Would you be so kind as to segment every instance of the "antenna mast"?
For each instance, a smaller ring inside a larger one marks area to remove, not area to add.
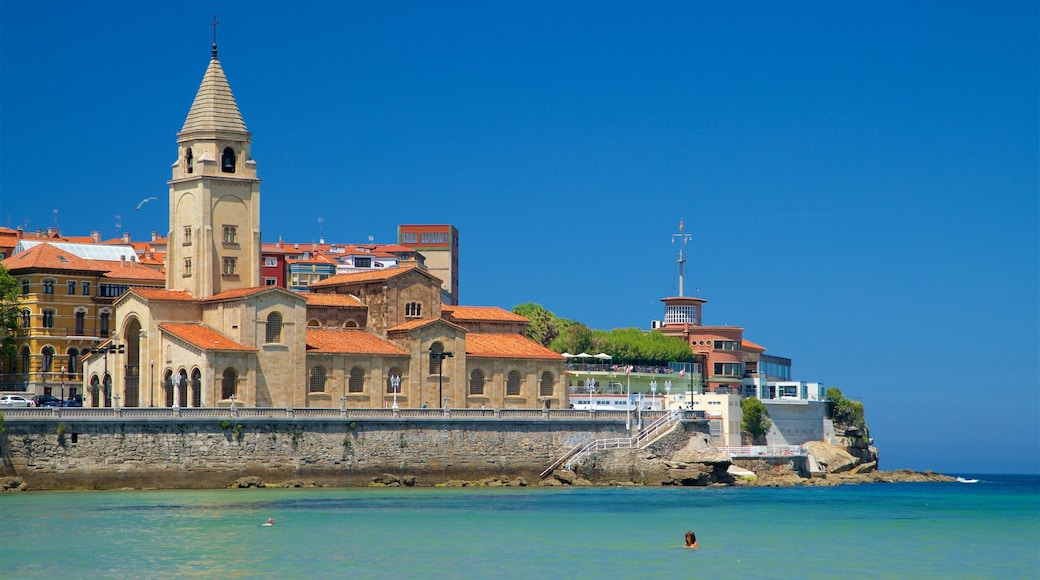
[[[679,238],[680,250],[678,257],[679,273],[679,289],[678,296],[680,297],[684,296],[684,268],[686,261],[684,255],[684,246],[692,236],[692,234],[687,234],[683,232],[683,221],[681,217],[679,227],[679,233],[672,234],[672,241],[673,245]]]

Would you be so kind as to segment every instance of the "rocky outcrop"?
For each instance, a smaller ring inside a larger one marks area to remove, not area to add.
[[[238,478],[230,487],[236,489],[259,488],[266,487],[262,479],[256,476],[246,476]]]
[[[28,485],[19,477],[0,477],[0,493],[25,491],[28,489]]]
[[[414,487],[417,482],[416,476],[398,476],[393,474],[385,473],[372,479],[372,482],[368,485],[371,487],[399,487],[403,486],[408,487]]]
[[[525,478],[521,477],[512,478],[503,475],[497,477],[485,478],[473,481],[453,480],[440,484],[435,487],[526,487],[528,483]]]
[[[829,486],[855,484],[884,483],[955,482],[955,478],[930,471],[919,472],[911,470],[898,470],[889,472],[879,471],[874,471],[863,473],[856,473],[850,472],[835,474],[829,474],[825,477],[815,478],[804,478],[793,472],[780,472],[760,471],[755,479],[742,479],[737,481],[737,485],[748,486],[781,487],[804,486]]]
[[[833,474],[847,472],[856,467],[860,462],[859,458],[854,457],[842,448],[820,441],[806,442],[805,446],[811,459],[810,464],[814,462],[826,473]]]

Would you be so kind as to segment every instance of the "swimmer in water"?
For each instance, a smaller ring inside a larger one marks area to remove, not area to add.
[[[685,548],[699,549],[699,546],[697,542],[696,537],[693,531],[687,531],[685,535]]]
[[[273,526],[275,522],[276,521],[272,518],[270,518],[263,524],[261,525],[266,526]]]

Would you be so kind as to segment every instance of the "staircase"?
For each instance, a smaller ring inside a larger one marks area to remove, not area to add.
[[[642,449],[659,436],[670,429],[675,424],[679,422],[682,416],[681,411],[671,411],[649,424],[632,437],[599,439],[575,446],[554,462],[540,474],[541,479],[545,477],[561,465],[566,466],[581,461],[587,454],[600,449],[635,448]]]

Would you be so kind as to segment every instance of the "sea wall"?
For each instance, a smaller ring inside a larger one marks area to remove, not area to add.
[[[596,439],[628,436],[623,419],[564,419],[346,418],[120,418],[7,418],[0,439],[0,475],[21,477],[33,489],[78,488],[224,488],[245,475],[257,476],[269,483],[300,479],[336,486],[366,485],[382,473],[416,477],[417,485],[431,485],[453,479],[471,480],[501,475],[537,480],[541,471],[574,446]],[[625,453],[602,463],[596,478],[632,480],[632,455]],[[681,446],[686,431],[708,431],[705,420],[686,420],[664,440],[669,447]]]

